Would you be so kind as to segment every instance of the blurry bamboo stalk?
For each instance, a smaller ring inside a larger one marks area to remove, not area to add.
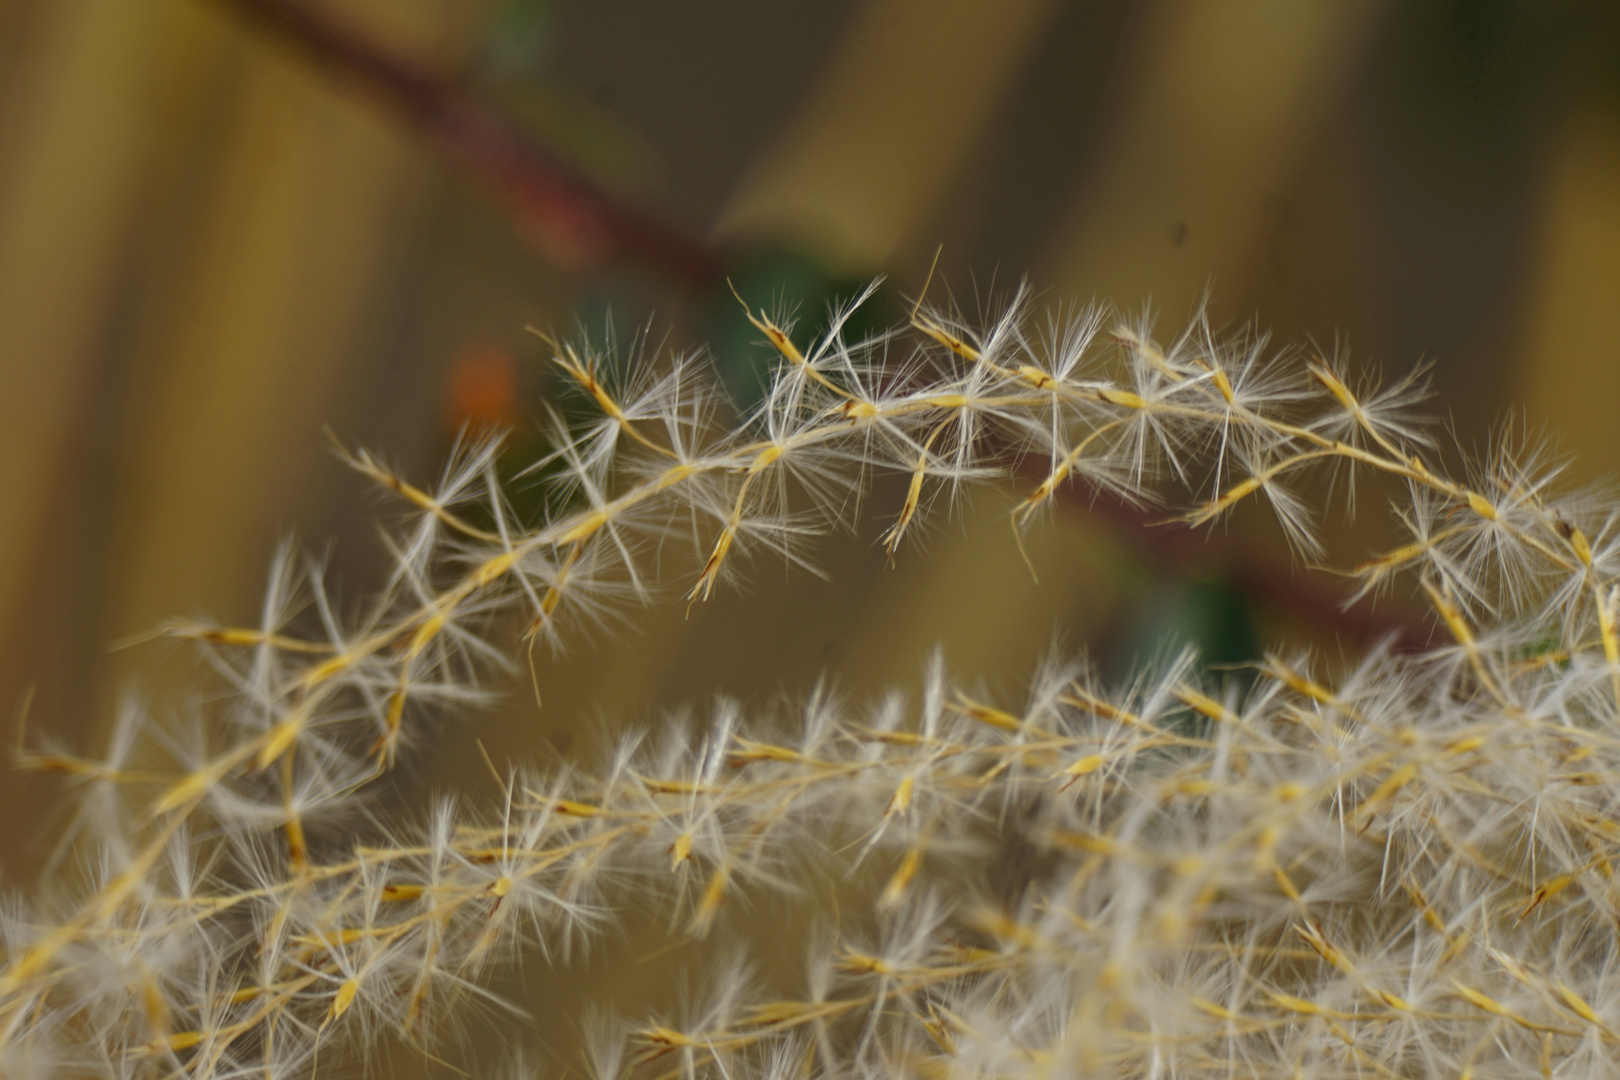
[[[779,133],[745,175],[715,226],[718,237],[788,243],[803,247],[839,270],[861,274],[889,265],[909,245],[933,246],[917,234],[935,214],[980,132],[1003,97],[1019,65],[1052,14],[1052,0],[1006,0],[993,4],[920,0],[868,0],[857,11],[793,120]]]
[[[134,360],[141,379],[130,414],[116,528],[131,568],[109,600],[108,622],[119,634],[145,627],[176,603],[218,602],[250,580],[289,507],[308,498],[312,475],[322,475],[319,428],[339,406],[345,370],[356,359],[356,329],[387,273],[383,261],[423,178],[423,163],[405,134],[278,57],[256,48],[246,59],[227,137],[206,188],[200,233]]]
[[[81,422],[105,328],[104,321],[144,187],[135,179],[147,171],[157,116],[154,107],[164,35],[173,30],[149,10],[117,0],[63,0],[39,7],[37,58],[14,88],[16,106],[0,158],[0,353],[6,369],[6,392],[0,395],[0,428],[6,464],[0,471],[0,503],[6,510],[0,533],[0,619],[8,624],[17,618],[16,606],[34,571],[37,546],[70,542],[72,537],[48,537],[44,530],[53,504],[66,498],[64,460],[76,442],[89,437]]]
[[[1516,399],[1523,402],[1531,423],[1557,421],[1563,447],[1574,454],[1573,468],[1582,479],[1613,474],[1620,463],[1616,403],[1620,401],[1620,222],[1620,138],[1611,113],[1590,113],[1575,117],[1566,128],[1552,162],[1542,215],[1542,236],[1537,279],[1529,291],[1528,337],[1521,366],[1523,385]]]
[[[324,514],[305,467],[326,478],[318,424],[344,415],[344,372],[364,358],[355,330],[376,301],[380,273],[427,173],[406,132],[242,30],[237,21],[195,0],[131,4],[116,0],[55,0],[38,6],[28,69],[17,74],[0,156],[0,351],[6,377],[0,420],[6,467],[0,470],[0,606],[5,692],[36,682],[53,717],[87,714],[99,680],[82,658],[176,608],[238,609],[277,531]],[[461,8],[441,0],[344,4],[347,15],[367,15],[394,40],[449,40]],[[54,657],[71,655],[78,665],[71,677]]]
[[[1043,278],[1064,294],[1150,297],[1177,321],[1193,308],[1211,280],[1230,284],[1243,280],[1256,245],[1263,239],[1265,204],[1288,184],[1300,150],[1341,95],[1382,5],[1372,0],[1266,0],[1238,5],[1221,0],[1166,0],[1153,6],[1131,47],[1136,54],[1122,69],[1135,75],[1091,179],[1078,193],[1067,224],[1055,229]]]
[[[108,396],[105,357],[120,347],[114,336],[119,296],[130,289],[130,262],[139,238],[139,216],[157,178],[155,167],[173,91],[196,72],[183,47],[191,30],[181,4],[129,4],[120,0],[53,0],[6,13],[10,26],[26,25],[29,38],[18,53],[28,61],[5,73],[6,117],[0,132],[0,358],[6,386],[0,396],[0,506],[0,695],[0,715],[10,715],[21,687],[41,685],[46,705],[56,705],[50,689],[76,682],[58,656],[83,651],[73,636],[94,614],[104,532],[84,525],[105,523],[96,502],[102,492],[87,484],[91,464],[107,457],[113,437],[98,422],[98,399]],[[22,785],[0,783],[0,821],[21,821]],[[14,854],[30,842],[21,830],[7,829],[0,846],[8,870],[16,871]]]

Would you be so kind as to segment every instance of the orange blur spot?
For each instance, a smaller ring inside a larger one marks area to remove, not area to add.
[[[519,420],[517,361],[504,346],[487,341],[469,343],[459,351],[452,364],[445,390],[446,417],[453,428],[470,427],[511,426]]]

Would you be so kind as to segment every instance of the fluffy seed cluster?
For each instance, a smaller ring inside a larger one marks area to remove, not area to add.
[[[357,618],[338,613],[315,566],[279,556],[256,628],[174,624],[215,665],[223,691],[184,728],[126,709],[101,757],[30,747],[18,764],[72,781],[77,807],[47,882],[0,911],[0,1076],[281,1077],[361,1068],[378,1040],[399,1038],[437,1061],[472,1009],[494,1007],[490,971],[525,952],[552,963],[609,931],[626,894],[662,909],[673,937],[720,943],[741,900],[840,882],[840,918],[807,936],[800,994],[778,998],[732,970],[666,1017],[622,1019],[578,1068],[599,1080],[857,1077],[1604,1076],[1620,1072],[1620,823],[1620,539],[1613,499],[1556,488],[1556,469],[1506,442],[1455,479],[1410,411],[1423,395],[1420,378],[1361,385],[1336,361],[1271,349],[1263,338],[1218,339],[1201,320],[1167,346],[1148,327],[1087,309],[1035,321],[1020,295],[983,329],[919,305],[907,328],[847,341],[848,305],[809,343],[761,310],[749,313],[777,358],[759,406],[733,423],[696,357],[625,369],[579,345],[557,344],[555,362],[595,417],[554,423],[554,452],[533,471],[547,494],[539,521],[516,521],[496,477],[494,441],[464,445],[433,487],[418,487],[361,451],[348,462],[411,507],[383,594]],[[652,597],[686,553],[685,603],[702,600],[753,551],[805,560],[808,537],[852,519],[874,473],[898,473],[904,493],[881,538],[891,552],[967,481],[1024,477],[1033,461],[1040,475],[1012,506],[1020,530],[1074,482],[1147,502],[1165,480],[1191,495],[1195,525],[1265,499],[1300,552],[1314,553],[1330,475],[1378,472],[1404,482],[1407,543],[1357,568],[1364,591],[1406,574],[1432,606],[1442,643],[1415,654],[1379,649],[1337,671],[1295,649],[1258,658],[1253,682],[1212,678],[1190,654],[1108,688],[1080,661],[1045,662],[1023,701],[988,702],[932,666],[920,695],[857,706],[827,694],[763,717],[721,705],[707,726],[675,725],[626,741],[596,769],[513,769],[493,811],[443,801],[414,826],[375,811],[401,749],[431,737],[431,717],[476,707],[490,672],[539,639],[556,646]]]

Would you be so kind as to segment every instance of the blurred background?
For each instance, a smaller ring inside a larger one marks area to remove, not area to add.
[[[802,338],[833,298],[879,272],[914,296],[942,245],[935,295],[980,312],[1027,276],[1045,304],[1101,298],[1134,310],[1150,299],[1170,332],[1209,294],[1218,326],[1257,325],[1397,371],[1432,359],[1441,413],[1471,447],[1506,413],[1557,432],[1580,480],[1620,470],[1620,7],[1607,0],[833,0],[771,4],[726,0],[0,0],[0,713],[34,687],[33,724],[75,745],[91,739],[129,686],[177,714],[209,684],[161,645],[110,649],[173,615],[252,622],[269,553],[289,533],[329,556],[341,596],[355,604],[380,574],[374,522],[392,514],[330,455],[322,426],[428,479],[462,424],[512,424],[520,457],[551,380],[530,325],[713,348],[741,395],[760,353],[723,279],[755,303],[799,302]],[[819,552],[833,582],[757,564],[747,593],[635,614],[634,629],[539,663],[544,708],[518,686],[500,716],[472,726],[495,759],[554,755],[667,703],[802,692],[824,671],[854,691],[912,679],[936,642],[955,668],[1012,696],[1056,632],[1119,667],[1174,632],[1234,661],[1292,625],[1347,650],[1409,617],[1398,601],[1339,613],[1335,581],[1300,569],[1261,523],[1187,538],[1079,497],[1029,540],[1038,587],[1015,555],[998,492],[891,566],[874,540],[891,505],[880,488],[864,532]],[[0,779],[3,874],[25,877],[38,835],[22,805],[32,787]],[[458,737],[412,783],[489,785],[472,739]],[[1364,499],[1361,530],[1387,537],[1387,514]]]

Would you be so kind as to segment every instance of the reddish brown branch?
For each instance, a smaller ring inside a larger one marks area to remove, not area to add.
[[[522,232],[554,260],[572,267],[615,257],[634,258],[700,289],[719,280],[722,256],[712,246],[621,200],[442,77],[421,70],[303,0],[217,0],[299,48],[325,70],[360,87],[421,134],[447,158],[492,193]],[[1156,526],[1140,511],[1102,498],[1088,509],[1163,563],[1183,569],[1216,569],[1258,602],[1313,625],[1328,627],[1362,643],[1392,635],[1404,646],[1420,645],[1428,636],[1423,624],[1398,612],[1375,613],[1364,604],[1344,609],[1338,591],[1326,587],[1318,575],[1287,575],[1228,544],[1197,536],[1185,528]]]
[[[423,71],[302,0],[218,0],[296,46],[324,68],[363,89],[406,122],[498,200],[528,238],[559,263],[575,267],[617,257],[637,259],[699,288],[719,278],[720,255],[708,244],[673,227],[644,210],[625,203],[445,79]]]
[[[1399,652],[1426,648],[1431,640],[1431,626],[1407,604],[1386,600],[1379,609],[1367,598],[1346,606],[1349,589],[1335,585],[1326,571],[1289,568],[1257,557],[1236,541],[1177,523],[1165,523],[1104,493],[1086,502],[1085,511],[1159,563],[1183,572],[1219,574],[1259,607],[1270,609],[1300,623],[1339,635],[1348,644],[1367,646],[1387,639]],[[1076,503],[1090,495],[1084,488],[1068,488]]]

